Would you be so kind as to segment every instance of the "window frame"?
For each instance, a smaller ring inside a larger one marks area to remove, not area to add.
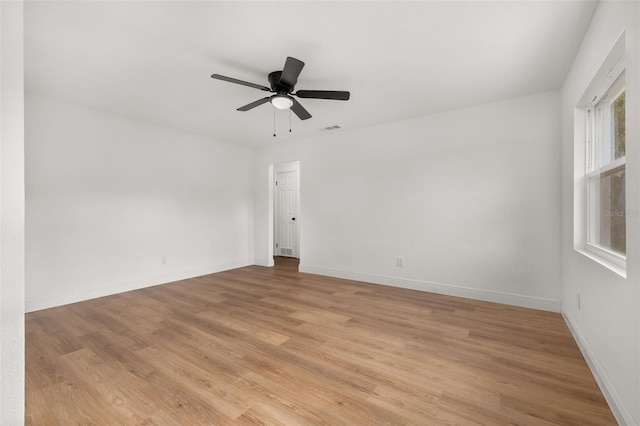
[[[605,137],[614,138],[612,133],[598,140],[598,132],[603,126],[597,127],[597,120],[605,117],[596,117],[596,111],[604,105],[610,107],[626,89],[625,32],[623,31],[606,58],[576,107],[581,119],[576,118],[574,130],[575,134],[574,156],[578,161],[582,156],[583,167],[581,172],[576,168],[576,189],[580,193],[575,200],[579,203],[574,205],[574,219],[582,226],[574,227],[574,249],[589,258],[606,267],[626,279],[626,255],[615,251],[591,241],[591,232],[594,221],[591,189],[596,179],[601,179],[603,174],[610,173],[616,170],[624,170],[626,179],[626,154],[615,160],[615,147],[610,161],[606,165],[601,165],[603,158],[602,143],[616,143],[612,140],[604,141]],[[600,213],[596,222],[599,227]],[[625,230],[627,220],[625,211]]]
[[[618,170],[625,170],[625,180],[626,178],[626,154],[605,164],[598,167],[602,162],[603,145],[612,143],[610,134],[608,135],[611,125],[610,107],[621,94],[626,92],[625,68],[623,61],[619,61],[607,76],[607,81],[613,81],[610,86],[605,88],[601,96],[596,95],[592,101],[593,106],[586,110],[587,116],[586,161],[585,178],[587,200],[586,209],[586,217],[585,250],[608,261],[622,268],[626,268],[626,255],[591,241],[593,227],[600,223],[601,215],[594,219],[594,209],[593,202],[590,198],[591,194],[590,185],[606,174]],[[625,230],[626,228],[626,214],[625,216]]]

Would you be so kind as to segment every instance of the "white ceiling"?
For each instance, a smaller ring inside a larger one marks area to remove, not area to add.
[[[210,79],[210,74],[216,73],[268,86],[267,73],[281,69],[288,55],[306,62],[296,89],[351,90],[351,101],[299,100],[314,117],[303,122],[293,116],[293,133],[288,134],[289,112],[280,110],[277,115],[278,138],[296,138],[319,134],[323,127],[335,125],[350,129],[559,88],[597,5],[592,1],[546,1],[352,2],[284,2],[140,1],[136,2],[92,1],[30,1],[25,4],[25,81],[27,93],[47,96],[247,146],[273,143],[273,108],[268,103],[245,113],[235,109],[265,96],[263,91]]]

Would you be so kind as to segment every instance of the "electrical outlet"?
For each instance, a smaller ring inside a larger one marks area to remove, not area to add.
[[[397,267],[404,267],[404,257],[397,257]]]
[[[160,258],[161,264],[167,264],[167,257],[165,256],[161,256],[161,260]]]

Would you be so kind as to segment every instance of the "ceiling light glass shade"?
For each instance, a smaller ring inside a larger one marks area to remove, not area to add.
[[[279,109],[285,110],[290,108],[293,104],[293,101],[288,96],[282,95],[277,95],[273,97],[272,97],[270,101],[273,106]]]

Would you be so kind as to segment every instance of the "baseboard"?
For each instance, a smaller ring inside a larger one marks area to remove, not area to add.
[[[84,291],[58,295],[51,297],[28,300],[25,303],[25,312],[31,312],[97,298],[167,283],[237,268],[247,266],[254,264],[253,258],[246,260],[219,264],[215,264],[173,272],[171,273],[151,276],[147,278],[135,280],[113,283]]]
[[[633,419],[631,414],[616,391],[597,358],[587,343],[572,317],[568,312],[562,312],[563,317],[591,371],[597,383],[618,423],[622,426],[631,426],[636,424]]]
[[[331,269],[300,264],[299,268],[300,272],[309,273],[384,285],[447,295],[529,308],[560,313],[560,301],[521,295],[472,288],[454,285],[387,276],[365,273]]]

